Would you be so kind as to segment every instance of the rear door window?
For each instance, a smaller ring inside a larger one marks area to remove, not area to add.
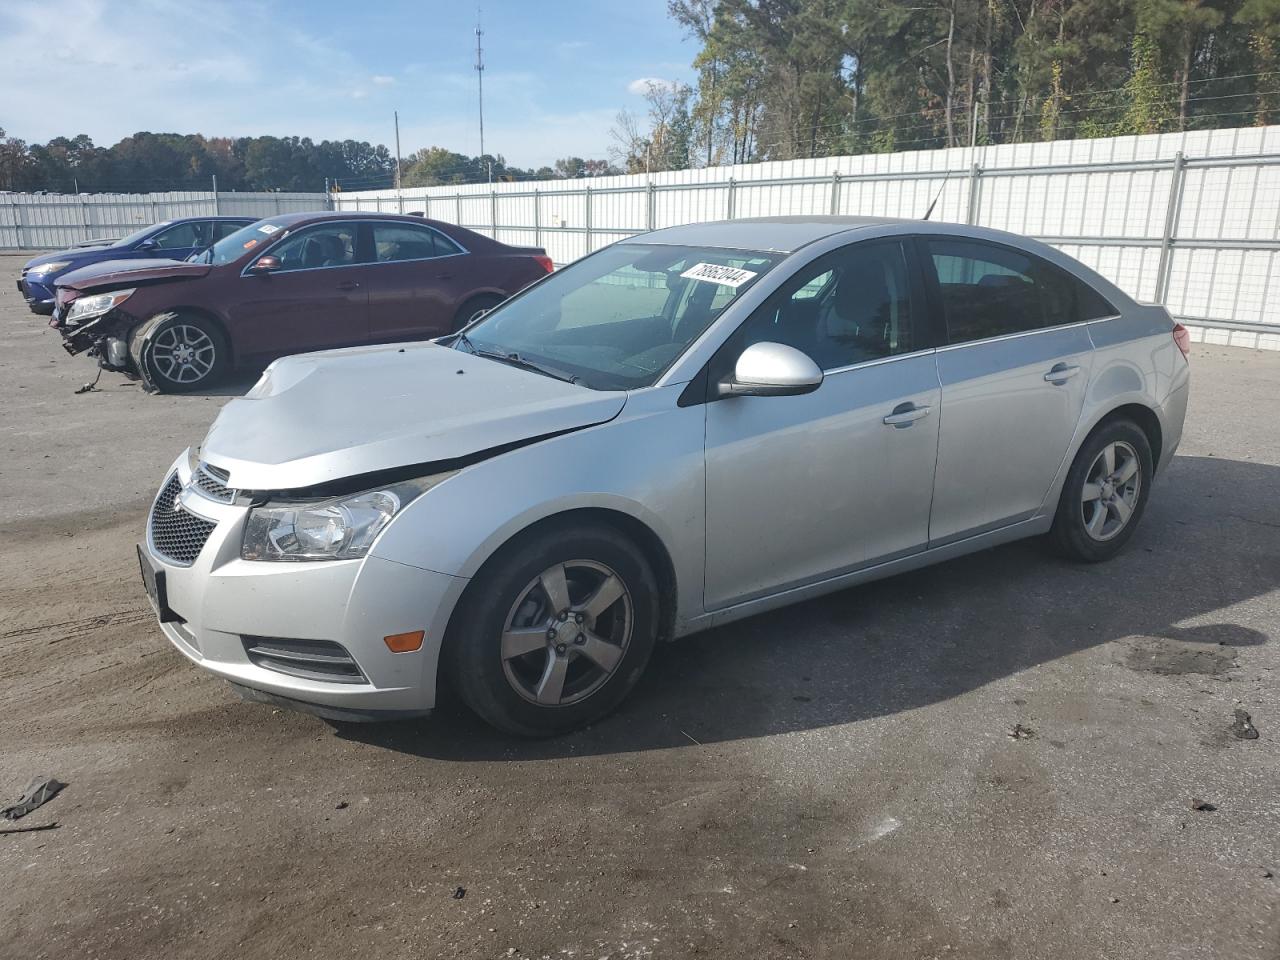
[[[215,221],[212,223],[213,231],[213,237],[212,242],[217,242],[232,234],[246,226],[248,224],[231,221]]]
[[[955,344],[1054,327],[1114,314],[1114,308],[1097,292],[1063,270],[1038,257],[994,244],[971,240],[929,239],[925,240],[940,292],[949,342]]]
[[[399,223],[376,222],[372,225],[375,255],[374,260],[380,263],[430,259],[459,252],[456,245],[431,228]]]

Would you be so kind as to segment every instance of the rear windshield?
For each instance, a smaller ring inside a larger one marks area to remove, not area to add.
[[[251,251],[265,246],[284,226],[271,220],[261,220],[240,229],[228,235],[205,251],[193,255],[189,259],[194,262],[209,263],[215,265],[224,265],[236,261]]]

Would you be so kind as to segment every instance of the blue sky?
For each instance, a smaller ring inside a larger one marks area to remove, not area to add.
[[[467,154],[479,153],[474,62],[475,3],[428,0],[310,0],[4,0],[0,5],[0,124],[10,135],[34,142],[84,132],[103,145],[140,130],[218,135],[293,134],[320,140],[354,138],[393,145],[392,111],[400,111],[402,151],[436,144]],[[520,166],[539,165],[567,155],[604,157],[614,116],[623,108],[642,111],[641,80],[691,80],[696,46],[666,14],[666,0],[489,0],[483,4],[486,148]]]

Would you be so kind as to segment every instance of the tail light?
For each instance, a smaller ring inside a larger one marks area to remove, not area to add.
[[[546,273],[552,273],[554,270],[554,264],[551,258],[543,253],[538,255],[534,255],[533,259],[544,269]]]
[[[1172,333],[1174,341],[1184,357],[1189,357],[1191,340],[1189,332],[1185,326],[1180,323],[1175,323],[1173,329]]]

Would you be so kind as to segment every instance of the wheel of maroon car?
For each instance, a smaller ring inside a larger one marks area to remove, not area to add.
[[[503,302],[503,298],[492,295],[481,295],[472,298],[464,303],[459,309],[455,317],[454,330],[457,331],[462,329],[479,318],[484,314]]]
[[[190,392],[208,387],[221,378],[229,363],[229,352],[225,337],[217,324],[199,315],[176,312],[169,312],[158,315],[136,328],[130,335],[129,352],[134,364],[140,371],[145,367],[147,378],[160,392]]]

